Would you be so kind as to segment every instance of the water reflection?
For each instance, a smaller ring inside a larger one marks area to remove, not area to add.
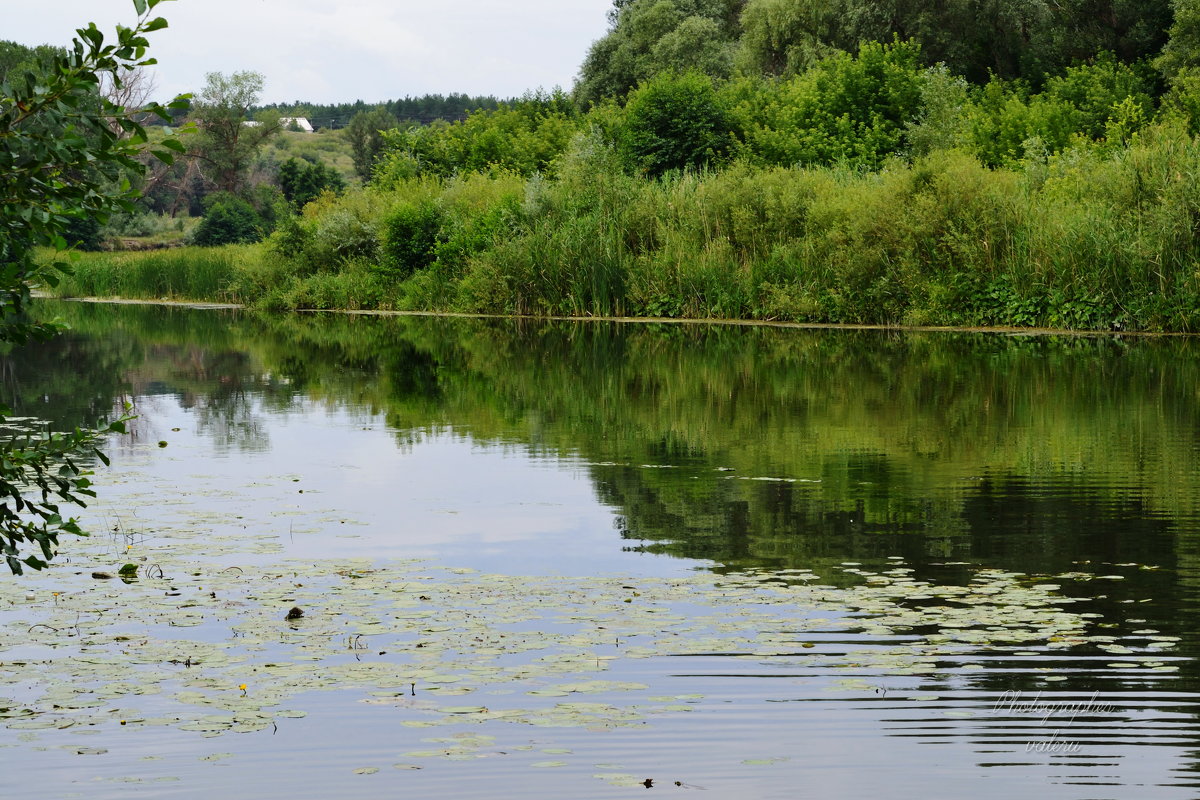
[[[741,565],[786,566],[820,557],[974,558],[1019,569],[1064,570],[1074,557],[1175,565],[1177,552],[1194,553],[1200,496],[1193,481],[1200,456],[1200,370],[1192,341],[1068,337],[1020,338],[964,334],[917,334],[519,323],[460,320],[292,317],[275,320],[228,312],[45,303],[44,312],[67,318],[71,334],[0,358],[5,395],[21,413],[37,413],[59,427],[92,422],[128,398],[173,394],[216,442],[250,451],[270,448],[265,416],[304,401],[383,414],[402,441],[424,432],[454,428],[478,441],[516,444],[533,452],[584,460],[602,501],[621,510],[624,536],[658,552]]]
[[[904,647],[905,637],[831,635],[807,651],[731,672],[728,660],[690,659],[672,675],[728,684],[747,703],[818,704],[845,725],[881,725],[891,738],[969,748],[975,765],[1004,770],[1038,766],[1050,782],[1091,787],[1059,796],[1098,796],[1107,769],[1129,785],[1133,758],[1144,746],[1174,747],[1146,783],[1187,788],[1196,784],[1195,631],[1199,630],[1200,454],[1200,344],[1189,340],[846,332],[358,317],[260,317],[237,313],[45,303],[41,309],[68,319],[71,334],[0,358],[3,391],[20,413],[37,414],[62,427],[89,422],[136,398],[145,439],[164,438],[183,412],[221,452],[295,454],[296,446],[276,422],[325,412],[369,424],[381,416],[397,449],[416,453],[469,488],[482,473],[507,469],[502,462],[457,462],[472,447],[555,461],[584,476],[618,523],[598,540],[604,547],[701,561],[717,571],[813,569],[830,585],[858,585],[865,571],[903,562],[917,581],[967,584],[978,566],[1044,576],[1112,635],[1106,647],[1023,649],[988,645],[964,655],[950,647],[935,656],[936,670],[900,682],[868,670],[848,676],[864,682],[842,698],[820,697],[806,685],[830,677],[815,655]],[[1097,692],[1115,709],[1075,722],[1061,742],[1086,741],[1078,752],[1028,750],[1027,744],[1051,740],[1033,714],[997,706],[1008,696],[1058,704],[1077,703]],[[526,548],[545,561],[582,545],[567,538],[547,549],[515,534],[519,521],[489,545]],[[412,514],[421,525],[463,500],[451,498]],[[786,692],[733,682],[749,676],[783,678]],[[1152,636],[1181,636],[1179,648],[1154,651]],[[387,475],[355,481],[395,496]],[[511,496],[537,477],[531,472],[504,487]],[[549,529],[575,526],[560,508]],[[153,398],[171,399],[172,409],[157,413]],[[435,496],[441,484],[431,481],[419,491]],[[915,704],[904,695],[941,698]],[[753,726],[734,714],[727,724]]]

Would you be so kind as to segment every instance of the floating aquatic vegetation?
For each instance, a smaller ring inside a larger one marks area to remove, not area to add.
[[[1137,655],[1175,646],[1179,639],[1146,628],[1118,642],[1043,578],[998,570],[978,569],[966,585],[940,585],[920,580],[895,556],[878,567],[847,561],[838,568],[856,576],[856,584],[834,588],[809,569],[693,575],[675,578],[512,576],[410,561],[351,560],[229,565],[228,555],[248,550],[236,537],[183,537],[120,555],[128,581],[97,581],[60,565],[25,582],[0,584],[0,692],[0,725],[23,732],[99,725],[168,726],[206,736],[268,730],[305,715],[303,696],[312,691],[357,690],[363,703],[396,708],[404,726],[420,728],[503,722],[545,728],[617,728],[644,723],[649,715],[686,713],[704,706],[702,694],[665,694],[646,683],[605,677],[616,664],[649,658],[722,655],[780,665],[819,677],[834,691],[873,692],[880,675],[956,674],[964,681],[985,668],[981,656],[993,650],[1026,652],[1088,644],[1125,659],[1108,665],[1122,672],[1160,673],[1177,667]],[[426,739],[432,747],[401,754],[404,759],[474,759],[496,754],[493,738],[483,734]],[[616,786],[642,782],[616,770],[597,774]],[[267,540],[249,549],[268,554],[275,544]],[[553,768],[566,762],[546,759],[531,766]],[[547,748],[543,755],[568,755],[570,750]],[[406,760],[394,769],[420,768]]]

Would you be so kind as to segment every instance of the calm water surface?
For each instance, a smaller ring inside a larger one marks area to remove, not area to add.
[[[250,797],[619,797],[653,790],[714,798],[891,797],[1193,798],[1200,795],[1196,649],[1200,618],[1200,341],[790,330],[330,316],[262,318],[234,312],[44,303],[38,313],[65,318],[71,333],[0,358],[4,402],[57,428],[94,423],[133,402],[132,434],[111,441],[112,469],[98,469],[99,500],[83,514],[96,537],[70,542],[48,572],[10,581],[0,602],[0,705],[52,719],[63,712],[43,674],[61,653],[104,660],[123,644],[87,640],[88,619],[29,640],[38,607],[95,590],[90,572],[177,549],[204,560],[192,582],[281,570],[279,564],[359,560],[364,573],[408,560],[528,582],[602,578],[630,594],[698,575],[814,576],[832,591],[856,592],[885,570],[936,586],[969,586],[984,573],[1074,601],[1063,607],[1087,620],[1087,641],[1047,633],[1039,643],[1004,644],[995,614],[959,627],[977,638],[927,657],[921,670],[880,668],[880,653],[903,654],[927,629],[812,625],[763,649],[625,658],[618,641],[592,677],[646,688],[570,697],[638,710],[625,724],[546,726],[503,720],[424,726],[421,686],[396,699],[369,682],[296,693],[285,704],[298,713],[250,733],[181,730],[179,725],[119,724],[132,708],[163,719],[182,713],[171,688],[140,696],[136,677],[93,699],[87,724],[0,728],[0,797],[196,797],[200,791]],[[408,659],[403,643],[348,638],[346,654],[311,666]],[[491,685],[440,705],[557,702],[527,696],[528,685]],[[237,632],[200,615],[193,626],[153,634],[216,643]],[[481,733],[493,738],[467,756],[410,755]],[[191,667],[166,660],[167,681],[186,685]],[[173,586],[131,584],[127,591],[171,597]],[[771,611],[801,622],[815,613],[799,604]]]

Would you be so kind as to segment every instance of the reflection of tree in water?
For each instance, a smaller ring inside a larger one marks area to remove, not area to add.
[[[233,388],[227,392],[206,396],[194,408],[197,418],[197,431],[211,437],[219,446],[248,452],[269,450],[270,444],[264,417],[256,411],[253,397],[242,388]]]
[[[190,348],[182,352],[161,354],[163,358],[173,365],[172,377],[178,386],[186,387],[179,394],[180,407],[195,412],[198,432],[210,436],[218,446],[246,451],[265,451],[269,449],[269,437],[264,415],[257,409],[256,397],[261,396],[264,377],[247,352],[227,350],[218,352],[203,351]]]
[[[48,421],[53,430],[69,430],[81,426],[95,426],[114,417],[121,407],[131,388],[126,378],[126,367],[142,359],[141,346],[135,337],[118,335],[107,341],[67,331],[49,341],[31,343],[19,348],[4,346],[0,351],[0,402],[8,406],[18,415],[35,416]]]
[[[850,459],[877,469],[873,481],[845,480],[848,473],[862,478],[863,472],[836,459],[825,465],[824,478],[803,482],[708,467],[665,470],[636,465],[598,466],[591,467],[600,500],[620,510],[622,537],[642,543],[633,548],[689,558],[712,560],[733,567],[808,567],[837,564],[847,560],[877,560],[896,555],[914,563],[938,559],[970,557],[969,530],[961,517],[962,497],[915,497],[900,478],[893,485],[881,479],[888,473],[881,456]]]
[[[1141,559],[1145,540],[1187,546],[1200,518],[1200,501],[1190,479],[1199,465],[1200,411],[1192,400],[1200,372],[1189,342],[1072,338],[1015,339],[973,334],[933,335],[714,328],[341,317],[259,317],[155,308],[64,308],[79,334],[65,341],[67,358],[36,356],[41,363],[68,363],[63,403],[108,409],[117,386],[140,394],[175,393],[212,436],[231,447],[266,447],[262,408],[288,409],[297,399],[384,414],[402,438],[451,427],[483,441],[519,442],[542,454],[562,453],[613,466],[591,466],[601,498],[621,512],[627,537],[655,550],[728,562],[798,563],[806,559],[896,554],[923,559],[980,556],[1054,559],[1078,547]],[[1149,536],[1167,518],[1185,522],[1185,535]],[[1103,509],[1115,522],[1086,537],[1078,520],[1104,520]],[[1018,532],[1024,519],[1044,521],[1042,537]]]

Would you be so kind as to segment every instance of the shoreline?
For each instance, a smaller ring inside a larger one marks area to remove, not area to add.
[[[1115,331],[1006,326],[909,326],[897,324],[811,323],[745,319],[604,316],[568,316],[514,315],[483,313],[401,310],[314,309],[300,308],[285,312],[315,314],[326,313],[356,316],[393,317],[430,317],[558,322],[606,322],[628,324],[706,325],[736,327],[763,327],[805,330],[873,331],[903,333],[979,333],[1012,336],[1058,336],[1118,338],[1123,337],[1154,338],[1192,338],[1200,335],[1192,332]],[[71,302],[122,305],[152,305],[204,310],[246,310],[246,304],[180,300],[90,297],[59,297],[42,293],[34,293],[33,298]]]

